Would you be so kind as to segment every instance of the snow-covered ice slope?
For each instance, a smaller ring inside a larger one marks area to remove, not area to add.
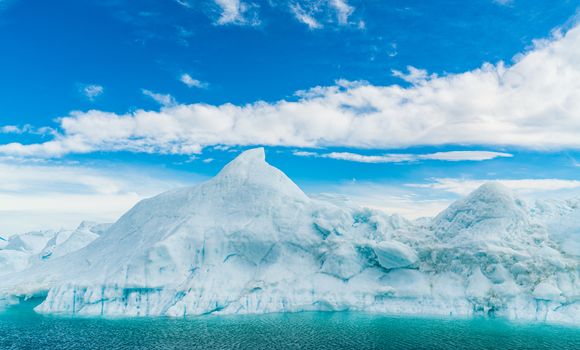
[[[73,231],[62,230],[58,232],[48,241],[43,249],[35,256],[31,259],[31,263],[35,263],[39,260],[43,261],[66,255],[70,253],[78,250],[86,246],[98,237],[112,225],[108,224],[99,224],[94,222],[84,221]]]
[[[377,211],[308,197],[282,172],[266,163],[263,148],[245,151],[212,179],[198,186],[170,191],[139,203],[86,247],[59,257],[53,253],[50,259],[23,272],[6,275],[0,282],[0,294],[6,296],[46,295],[46,300],[35,309],[40,312],[94,315],[183,315],[283,312],[310,310],[360,310],[385,313],[447,315],[497,315],[515,319],[544,320],[580,324],[580,284],[578,252],[562,246],[565,228],[552,238],[550,220],[578,222],[578,211],[545,204],[542,210],[539,204],[529,205],[499,184],[486,184],[433,219],[413,222]]]
[[[34,231],[12,236],[8,240],[4,240],[2,245],[0,245],[0,276],[16,272],[21,271],[36,264],[40,264],[49,259],[59,256],[63,256],[86,246],[95,239],[111,225],[109,224],[98,224],[90,222],[83,222],[76,230],[57,230]]]
[[[29,266],[29,261],[31,256],[40,252],[51,238],[55,236],[59,232],[52,230],[47,230],[43,231],[39,231],[29,232],[18,235],[11,236],[9,239],[5,240],[0,248],[0,276],[25,269]]]

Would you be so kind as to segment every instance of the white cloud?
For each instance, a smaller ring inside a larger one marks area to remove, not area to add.
[[[201,177],[192,174],[162,173],[151,168],[143,169],[117,166],[106,168],[93,168],[84,166],[49,164],[19,164],[0,162],[0,233],[18,233],[31,230],[52,228],[73,227],[77,225],[83,220],[90,220],[112,222],[141,199],[155,195],[163,191],[190,183],[201,181]]]
[[[180,81],[186,85],[191,88],[195,87],[196,88],[206,88],[208,84],[197,79],[192,78],[189,74],[185,73],[181,75],[180,80]]]
[[[8,125],[0,127],[0,133],[7,134],[21,134],[29,131],[31,127],[30,125],[19,126],[15,125]]]
[[[445,209],[455,200],[470,193],[486,182],[497,181],[511,189],[523,198],[531,200],[540,199],[566,199],[580,194],[580,181],[561,179],[498,179],[494,180],[482,179],[470,179],[442,178],[426,184],[410,184],[404,185],[354,181],[337,185],[323,185],[324,190],[347,197],[342,201],[351,201],[369,207],[383,210],[389,213],[397,213],[411,219],[435,216]]]
[[[513,155],[508,153],[501,152],[483,151],[449,151],[447,152],[438,152],[430,154],[418,155],[419,159],[439,160],[446,161],[480,161],[489,160],[502,157],[513,157]]]
[[[307,25],[311,29],[318,29],[323,28],[323,24],[317,19],[317,17],[321,18],[327,22],[334,23],[338,22],[339,25],[350,25],[349,18],[355,10],[346,0],[326,0],[324,1],[293,1],[289,3],[290,10],[294,16],[298,21]],[[366,26],[364,21],[361,20],[356,24],[359,29],[365,29]],[[336,22],[332,18],[336,15]]]
[[[155,93],[151,91],[146,89],[142,89],[142,93],[146,96],[147,96],[151,98],[156,102],[163,106],[173,106],[177,104],[176,99],[175,101],[174,97],[169,94],[163,94]]]
[[[220,25],[232,24],[243,25],[259,25],[260,22],[255,11],[255,5],[246,3],[239,0],[214,0],[216,4],[221,10],[221,14],[216,23]]]
[[[580,49],[580,27],[576,27],[563,34],[555,34],[552,40],[537,41],[533,49],[517,57],[513,66],[484,64],[481,68],[463,73],[428,79],[412,86],[376,86],[361,82],[324,87],[316,87],[301,95],[297,101],[283,100],[271,103],[260,101],[244,105],[225,104],[216,106],[202,103],[171,106],[169,102],[159,111],[139,110],[122,115],[95,110],[75,112],[58,120],[58,134],[45,143],[0,145],[0,154],[17,156],[22,155],[58,156],[69,153],[120,150],[184,154],[199,152],[205,147],[220,145],[232,146],[267,145],[298,147],[318,147],[337,146],[382,149],[402,148],[421,145],[510,146],[532,149],[580,149]]]
[[[0,127],[0,134],[14,134],[18,135],[23,134],[46,135],[53,134],[54,132],[53,128],[46,127],[36,128],[29,124],[22,125],[7,125]]]
[[[523,193],[535,193],[547,191],[569,190],[574,189],[580,189],[580,181],[576,180],[558,179],[496,179],[492,180],[480,179],[466,179],[444,178],[434,179],[434,182],[425,184],[408,184],[409,187],[434,189],[440,190],[464,196],[468,194],[486,182],[493,181],[499,182],[515,191]]]
[[[409,197],[402,197],[377,194],[373,195],[369,193],[358,196],[353,194],[350,197],[352,201],[362,206],[375,209],[378,209],[390,214],[398,214],[408,219],[412,220],[423,217],[431,217],[435,216],[448,207],[452,202],[452,200],[440,199],[420,199]]]
[[[215,3],[222,9],[222,13],[220,19],[219,17],[218,23],[222,24],[233,23],[244,21],[241,12],[241,2],[238,0],[215,0]]]
[[[90,101],[94,101],[97,97],[103,94],[104,90],[103,86],[92,84],[88,85],[84,85],[81,90],[85,97],[87,97]]]
[[[411,154],[397,154],[375,155],[364,155],[348,152],[334,152],[321,154],[312,152],[302,152],[298,151],[293,153],[294,155],[299,156],[327,158],[338,160],[343,160],[362,163],[392,163],[407,162],[415,160],[415,157]]]
[[[343,25],[348,24],[348,20],[350,15],[354,12],[354,7],[350,6],[345,0],[329,0],[329,5],[336,10],[338,22]]]
[[[306,24],[310,29],[319,29],[323,27],[314,17],[305,10],[297,3],[291,5],[290,8],[291,11],[299,22]]]
[[[453,202],[455,196],[451,196],[445,193],[439,196],[427,196],[421,193],[421,189],[409,188],[395,184],[384,184],[373,182],[366,182],[352,181],[347,183],[337,184],[308,184],[304,186],[310,195],[335,202],[349,203],[353,203],[370,208],[378,209],[391,214],[397,213],[409,219],[415,219],[421,217],[428,217],[435,216]],[[312,193],[321,193],[317,195]]]
[[[427,71],[423,69],[418,69],[412,66],[407,66],[408,73],[404,73],[400,71],[396,70],[392,70],[393,76],[400,78],[403,80],[412,84],[417,84],[422,82],[426,82],[429,79],[434,79],[438,76],[434,74],[429,75]]]
[[[393,163],[406,162],[414,160],[413,156],[409,154],[392,154],[376,156],[372,155],[363,155],[347,152],[334,152],[330,153],[321,155],[322,157],[335,159],[339,160],[343,160],[366,163]]]
[[[308,157],[318,157],[321,155],[315,152],[305,151],[295,151],[294,150],[293,155],[297,156]]]
[[[532,201],[536,199],[566,199],[580,194],[580,181],[561,179],[498,179],[492,180],[482,179],[439,178],[425,184],[410,184],[404,185],[354,181],[337,185],[317,185],[316,187],[347,197],[341,201],[351,201],[369,207],[383,210],[389,213],[397,213],[411,219],[435,216],[445,209],[455,200],[470,193],[486,182],[497,181],[511,189],[521,197]]]
[[[322,23],[316,18],[317,16],[329,24],[334,23],[341,25],[355,25],[360,29],[365,29],[365,22],[361,20],[355,23],[350,22],[349,20],[355,9],[347,0],[288,0],[279,2],[272,1],[266,2],[270,7],[277,7],[280,3],[289,8],[291,12],[298,21],[305,24],[311,29],[318,29],[323,27]],[[259,5],[253,2],[238,0],[212,0],[219,10],[219,15],[215,21],[216,25],[244,25],[257,26],[261,24],[258,14]],[[194,8],[193,4],[193,0],[175,0],[175,2],[184,7],[190,9]]]
[[[192,8],[192,7],[191,3],[187,0],[175,0],[178,4],[187,8]]]
[[[486,151],[457,151],[439,152],[427,154],[395,154],[373,155],[363,155],[350,152],[342,152],[320,153],[301,151],[296,151],[292,153],[297,156],[326,158],[364,163],[393,163],[410,162],[424,160],[457,161],[479,161],[488,160],[500,157],[512,157],[512,155],[507,153]]]

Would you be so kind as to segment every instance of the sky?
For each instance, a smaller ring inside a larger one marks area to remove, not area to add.
[[[237,0],[0,0],[0,234],[5,236],[30,230],[76,226],[84,219],[111,223],[138,201],[175,187],[193,185],[214,176],[224,165],[245,149],[264,145],[269,163],[281,169],[311,196],[335,196],[412,218],[436,215],[440,210],[486,181],[499,181],[529,199],[580,196],[580,43],[579,6],[577,1],[517,0],[428,1],[282,0],[257,1]]]

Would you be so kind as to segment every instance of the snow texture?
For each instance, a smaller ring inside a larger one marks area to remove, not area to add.
[[[263,148],[245,151],[212,179],[197,186],[170,191],[140,202],[110,227],[83,223],[76,231],[23,236],[12,239],[0,252],[2,271],[19,271],[4,275],[0,282],[0,299],[9,300],[43,295],[46,299],[35,309],[39,312],[89,315],[172,316],[281,312],[358,310],[379,313],[501,317],[580,324],[580,288],[578,236],[580,231],[580,211],[578,201],[549,201],[528,204],[498,183],[485,184],[432,219],[412,222],[400,217],[342,202],[309,197],[282,172],[266,163]],[[26,264],[19,260],[20,251],[28,253]]]
[[[0,276],[23,270],[40,262],[60,256],[62,256],[82,248],[89,244],[110,226],[109,224],[98,224],[90,222],[82,222],[76,230],[63,230],[57,231],[51,230],[30,232],[19,235],[12,236],[8,240],[4,240],[4,244],[0,246]]]

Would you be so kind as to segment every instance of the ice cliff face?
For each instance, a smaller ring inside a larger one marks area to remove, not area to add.
[[[54,238],[54,248],[48,243],[39,256],[50,256],[43,263],[33,265],[24,272],[7,275],[0,282],[0,294],[7,296],[47,295],[45,301],[36,308],[40,312],[97,315],[161,315],[180,316],[213,313],[254,313],[317,310],[359,310],[388,313],[456,315],[498,315],[510,318],[580,323],[580,282],[577,250],[564,249],[559,238],[568,227],[578,228],[578,212],[567,204],[554,203],[527,205],[499,184],[487,184],[431,220],[413,223],[396,215],[310,198],[279,170],[266,163],[263,149],[254,149],[243,153],[209,181],[194,187],[171,191],[141,202],[82,249],[80,243],[69,249]],[[555,229],[554,221],[571,223]],[[73,241],[84,243],[90,239],[84,236]]]

